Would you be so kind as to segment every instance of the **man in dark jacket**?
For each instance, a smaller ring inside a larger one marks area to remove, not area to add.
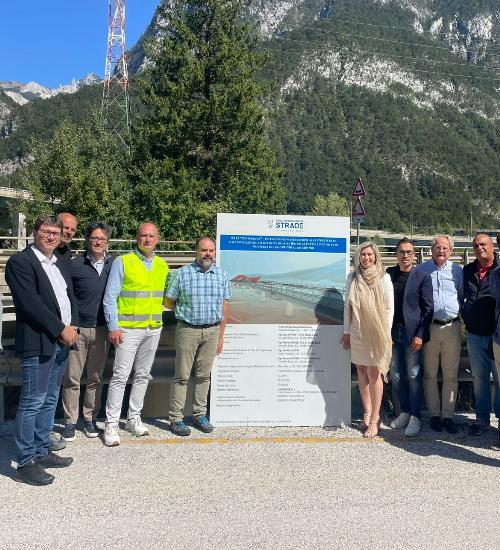
[[[492,272],[491,276],[492,294],[495,300],[496,305],[495,314],[495,331],[493,337],[493,347],[497,377],[500,377],[500,265],[497,265],[496,269]],[[498,426],[498,440],[492,445],[492,449],[500,451],[500,420]],[[498,246],[500,249],[500,232],[496,237]]]
[[[76,233],[78,223],[76,217],[69,213],[66,212],[58,214],[57,219],[63,224],[63,230],[60,243],[54,252],[55,256],[68,267],[71,265],[72,251],[69,245],[72,241]]]
[[[87,437],[94,438],[98,436],[98,430],[95,421],[101,405],[102,379],[110,344],[107,338],[107,329],[103,308],[103,298],[111,266],[114,258],[107,255],[107,247],[112,231],[109,225],[99,222],[93,222],[84,229],[86,252],[72,260],[71,271],[75,295],[78,301],[80,322],[80,331],[76,349],[70,352],[69,365],[64,378],[62,395],[65,423],[62,438],[66,441],[73,441],[79,413],[80,381],[85,367],[87,374],[87,382],[83,405],[84,432]]]
[[[387,269],[392,281],[394,290],[394,314],[392,330],[393,350],[390,368],[391,380],[398,398],[400,407],[400,415],[390,423],[392,428],[406,428],[405,435],[410,436],[415,436],[419,433],[421,426],[421,406],[423,394],[421,350],[425,342],[429,341],[429,328],[433,314],[433,293],[432,282],[429,275],[413,268],[414,256],[414,249],[413,242],[407,238],[403,238],[397,243],[396,252],[398,265]]]
[[[59,457],[50,451],[50,431],[53,425],[60,387],[66,366],[70,346],[74,344],[77,338],[78,312],[77,302],[73,293],[71,277],[64,264],[60,264],[53,252],[61,240],[62,223],[52,216],[43,216],[36,220],[33,233],[34,243],[10,258],[6,267],[6,281],[10,288],[16,312],[16,351],[20,357],[22,372],[22,390],[16,418],[15,440],[18,452],[18,466],[15,479],[33,485],[47,485],[53,482],[54,477],[43,469],[69,466],[74,459],[67,457]]]
[[[500,391],[497,371],[495,367],[493,353],[493,335],[495,331],[495,300],[492,293],[491,283],[493,270],[498,266],[498,261],[494,251],[493,241],[489,235],[480,233],[473,238],[473,247],[476,259],[464,267],[463,273],[464,279],[464,303],[462,315],[467,331],[467,346],[474,388],[476,420],[469,428],[469,433],[473,435],[481,435],[490,424],[491,402],[490,375],[492,373],[495,387],[494,414],[500,419]]]

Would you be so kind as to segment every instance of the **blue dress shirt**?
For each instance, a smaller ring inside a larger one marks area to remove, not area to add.
[[[430,275],[432,281],[433,291],[434,310],[433,319],[443,322],[449,321],[458,317],[463,303],[464,292],[463,287],[463,271],[460,266],[450,261],[448,261],[439,268],[432,259],[419,265],[417,269],[421,270]]]

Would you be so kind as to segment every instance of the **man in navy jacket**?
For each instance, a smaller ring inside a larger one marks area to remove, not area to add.
[[[60,468],[72,464],[73,458],[56,456],[50,449],[50,431],[53,425],[60,387],[67,363],[69,348],[77,341],[78,309],[76,298],[73,293],[71,277],[65,265],[57,260],[54,251],[61,239],[62,223],[53,216],[43,216],[36,220],[33,233],[34,243],[10,258],[7,263],[5,277],[11,291],[16,312],[16,351],[20,357],[22,372],[22,390],[16,418],[15,440],[18,452],[18,466],[15,479],[33,485],[47,485],[53,482],[54,476],[45,472],[44,468]]]
[[[421,350],[425,342],[429,341],[429,327],[432,320],[433,310],[433,293],[432,282],[429,275],[413,267],[414,255],[414,246],[412,241],[406,237],[397,242],[396,252],[398,265],[387,269],[392,281],[394,290],[394,316],[392,330],[393,350],[390,368],[391,380],[397,395],[400,406],[400,414],[391,424],[392,428],[406,428],[405,432],[406,436],[415,436],[419,433],[421,426],[421,406],[423,394]]]
[[[469,428],[469,433],[473,435],[481,435],[490,424],[491,402],[490,373],[493,377],[495,390],[494,409],[496,417],[500,419],[500,390],[498,377],[493,358],[493,336],[495,329],[495,300],[492,293],[491,284],[493,270],[498,266],[498,260],[494,252],[493,238],[486,234],[478,233],[473,240],[473,248],[476,259],[464,267],[463,271],[464,281],[464,301],[462,316],[467,332],[467,347],[474,387],[476,420]]]
[[[491,276],[491,280],[492,294],[495,300],[496,307],[495,312],[495,331],[493,337],[493,346],[496,370],[498,379],[500,376],[500,264],[494,270]],[[500,451],[500,422],[499,420],[498,429],[498,441],[492,445],[492,449]],[[500,232],[496,238],[498,247],[500,248]]]
[[[88,438],[95,438],[99,434],[95,421],[101,407],[101,397],[103,374],[110,344],[107,338],[108,333],[103,310],[103,298],[112,263],[114,258],[107,254],[108,243],[113,229],[107,224],[100,222],[92,222],[84,230],[86,251],[71,261],[71,269],[74,292],[79,305],[80,329],[77,349],[70,351],[69,366],[64,377],[62,395],[65,423],[62,438],[66,441],[73,441],[76,437],[75,430],[79,414],[80,381],[85,367],[87,374],[87,381],[83,403],[83,431]]]

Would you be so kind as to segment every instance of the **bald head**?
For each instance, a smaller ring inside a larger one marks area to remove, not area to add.
[[[137,245],[140,252],[148,259],[152,257],[155,248],[158,242],[159,238],[159,234],[158,229],[154,224],[150,223],[143,223],[138,227],[136,235]]]
[[[73,239],[76,233],[78,223],[76,217],[69,213],[65,212],[66,213],[60,213],[56,218],[61,221],[63,225],[63,230],[61,240],[60,247],[64,247],[65,245],[69,245]]]

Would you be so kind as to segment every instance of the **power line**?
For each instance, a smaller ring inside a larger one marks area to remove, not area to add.
[[[331,23],[335,24],[340,22],[341,23],[354,24],[362,26],[369,26],[377,28],[395,30],[400,30],[411,33],[416,33],[415,29],[379,25],[366,22],[357,22],[328,18],[326,19],[320,20],[318,26],[313,27],[304,25],[300,25],[299,29],[306,29],[316,31],[326,32],[326,30],[321,28],[321,23]],[[449,48],[445,46],[439,46],[420,44],[415,43],[410,45],[423,47],[427,47],[445,50],[449,52]],[[370,39],[390,41],[391,40],[370,36],[357,36]],[[334,31],[328,28],[328,32],[339,34],[342,31]],[[496,52],[500,50],[494,47],[490,47],[490,51]],[[431,31],[423,31],[432,34]],[[479,40],[486,41],[486,39],[479,38],[481,39]],[[407,41],[402,43],[410,44]],[[458,35],[466,37],[467,35]]]
[[[383,25],[368,22],[364,21],[355,21],[339,19],[325,18],[320,20],[320,22],[328,22],[350,24],[363,26],[367,26],[386,29],[395,30],[400,30],[408,32],[419,33],[416,30],[408,27],[404,27]],[[450,33],[443,31],[434,33],[430,30],[423,30],[424,33],[428,33],[433,36],[440,35],[446,35]],[[458,33],[458,36],[462,37],[466,37],[470,35]],[[313,28],[311,27],[305,27],[301,26],[301,28]],[[486,40],[488,39],[479,38],[482,40]]]
[[[497,82],[498,80],[500,83],[500,78],[494,78],[477,76],[460,74],[456,74],[446,73],[438,71],[432,71],[420,69],[412,69],[412,72],[417,72],[431,74],[435,74],[452,78],[464,78],[480,80]],[[302,56],[304,52],[297,52],[289,50],[280,49],[272,48],[268,46],[258,46],[258,48],[269,51],[282,52],[280,53]],[[364,52],[362,49],[358,51]],[[379,55],[383,57],[383,53]]]
[[[409,59],[419,61],[436,63],[437,64],[442,64],[460,66],[468,68],[475,68],[487,70],[499,70],[500,67],[491,67],[472,65],[465,63],[454,62],[437,60],[426,58],[419,58],[411,56],[405,56],[401,55],[382,52],[375,50],[362,50],[365,52],[370,52],[378,54],[383,56],[404,59]],[[279,37],[275,40],[286,42],[294,42],[307,45],[313,45],[324,47],[329,45],[325,43],[306,41],[297,39],[285,37]]]

